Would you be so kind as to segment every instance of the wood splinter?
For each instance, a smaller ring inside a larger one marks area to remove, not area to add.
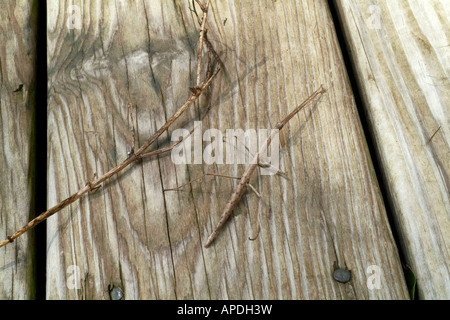
[[[274,127],[279,131],[273,131],[262,145],[260,149],[251,163],[242,176],[238,185],[228,201],[217,225],[207,240],[204,248],[208,248],[213,242],[231,215],[234,209],[242,197],[253,173],[258,166],[260,156],[266,151],[272,140],[285,125],[302,109],[317,97],[323,94],[326,90],[322,86],[310,96]]]

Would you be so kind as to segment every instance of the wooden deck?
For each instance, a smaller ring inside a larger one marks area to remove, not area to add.
[[[0,11],[0,88],[0,236],[5,237],[19,228],[34,215],[32,211],[33,205],[34,165],[33,144],[33,123],[35,116],[35,49],[36,43],[35,39],[36,21],[33,17],[31,3],[27,1],[22,1],[15,4],[12,0],[7,4],[2,4]],[[34,278],[33,267],[35,261],[33,233],[29,233],[17,244],[2,248],[0,254],[0,299],[30,299],[34,297],[36,291]]]
[[[449,191],[450,155],[450,90],[449,73],[450,69],[449,16],[450,1],[378,1],[371,7],[362,1],[337,1],[353,62],[365,110],[374,138],[389,196],[394,211],[395,227],[401,239],[400,243],[407,262],[417,277],[419,297],[426,299],[450,298],[450,195]]]
[[[207,19],[208,37],[226,68],[215,78],[210,89],[157,141],[154,149],[169,145],[173,129],[189,128],[210,108],[202,123],[203,132],[211,127],[225,134],[227,129],[270,129],[321,85],[328,91],[294,117],[280,135],[280,166],[286,175],[254,175],[250,182],[262,196],[261,216],[258,220],[258,199],[252,191],[247,192],[211,248],[204,247],[238,181],[211,176],[177,190],[166,191],[208,173],[240,177],[247,165],[206,163],[175,165],[168,153],[139,161],[107,181],[99,190],[90,193],[53,216],[47,221],[47,244],[35,243],[28,233],[0,249],[1,299],[32,299],[35,295],[33,267],[35,247],[45,245],[47,264],[46,299],[111,299],[110,288],[121,288],[125,299],[410,299],[400,256],[404,256],[417,279],[420,299],[449,299],[449,168],[448,15],[442,13],[448,1],[432,1],[426,4],[404,1],[394,7],[387,1],[372,1],[369,9],[363,1],[336,1],[363,102],[363,108],[376,144],[370,154],[341,50],[328,1],[217,1],[211,1]],[[48,32],[48,102],[47,197],[48,207],[55,205],[127,158],[130,150],[146,141],[184,102],[195,84],[198,33],[199,27],[190,1],[91,1],[88,6],[79,1],[56,1],[47,3]],[[25,94],[33,90],[33,68],[14,62],[25,53],[32,56],[35,44],[26,33],[33,27],[31,0],[15,6],[12,1],[0,9],[0,35],[12,43],[7,50],[0,50],[1,99],[0,132],[2,164],[0,190],[0,241],[29,221],[33,195],[40,191],[30,188],[33,177],[30,133],[33,127],[33,101]],[[337,267],[351,271],[351,280],[343,284],[335,280],[332,273]],[[387,186],[388,199],[383,199],[379,184],[382,178]],[[377,177],[372,163],[378,160],[384,176]],[[260,224],[260,233],[254,242],[248,239]],[[393,228],[400,237],[399,244],[393,238]],[[435,37],[432,22],[442,34]],[[17,37],[5,37],[5,29]],[[393,216],[394,225],[389,224],[388,214]],[[133,141],[132,127],[137,131]],[[24,87],[16,91],[18,82]]]

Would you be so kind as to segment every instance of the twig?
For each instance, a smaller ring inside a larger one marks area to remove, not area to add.
[[[182,137],[180,140],[167,147],[158,149],[154,151],[144,153],[138,156],[140,160],[141,159],[142,159],[155,156],[163,153],[171,151],[172,149],[183,141]]]
[[[198,5],[199,5],[203,12],[204,12],[208,9],[198,0],[195,0]]]
[[[227,203],[219,221],[216,227],[207,240],[205,247],[209,247],[217,236],[231,215],[235,207],[242,197],[253,173],[258,166],[260,155],[264,153],[277,133],[279,132],[273,131],[272,132],[263,144],[253,160],[242,176],[238,185]],[[325,90],[322,86],[316,91],[286,117],[275,126],[275,129],[281,130],[298,112],[318,96],[325,92]]]
[[[205,28],[207,17],[208,7],[209,9],[210,0],[208,0],[205,6],[203,6],[198,0],[197,2],[200,6],[203,12],[202,23],[200,29],[200,33],[197,50],[197,77],[196,86],[198,87],[200,86],[201,72],[201,62],[203,46],[205,32]]]
[[[148,147],[178,119],[183,113],[209,86],[213,78],[220,70],[219,68],[196,92],[191,94],[191,95],[187,100],[169,120],[134,153],[130,154],[128,158],[120,164],[107,172],[96,180],[88,182],[83,188],[66,199],[62,201],[53,207],[42,213],[16,232],[10,236],[7,236],[6,239],[0,242],[0,247],[12,242],[17,238],[40,223],[77,200],[88,192],[96,189],[101,183],[115,175],[132,163],[142,158],[168,151],[172,149],[174,145],[167,148],[148,153],[144,153]]]
[[[194,2],[194,0],[191,1],[192,5],[192,9],[190,5],[189,6],[189,10],[193,13],[194,13],[197,19],[197,21],[200,27],[201,25],[201,21],[198,16],[198,15]]]
[[[173,149],[181,140],[170,146],[162,149],[151,152],[145,152],[180,116],[189,108],[210,85],[212,81],[221,69],[219,68],[210,77],[206,78],[204,82],[200,84],[201,64],[201,55],[199,53],[197,63],[198,67],[197,72],[197,80],[195,88],[190,88],[192,93],[183,105],[167,120],[165,124],[140,147],[135,151],[130,152],[127,159],[98,178],[88,182],[85,186],[61,202],[39,215],[17,231],[0,242],[0,247],[12,242],[17,238],[61,210],[80,198],[88,192],[97,190],[104,181],[117,174],[134,162],[145,157],[156,155]],[[199,44],[198,48],[201,53],[203,44],[203,35],[205,31],[205,27],[207,12],[209,5],[209,0],[206,5],[202,10],[204,11],[202,25],[200,32]],[[134,140],[134,128],[133,119],[131,119],[132,123],[133,137]],[[129,106],[130,110],[130,115],[132,118],[131,110],[131,106]]]
[[[154,151],[144,153],[138,156],[141,159],[149,157],[153,157],[153,156],[168,152],[172,150],[178,145],[181,143],[188,137],[193,133],[196,127],[194,126],[186,137],[180,137],[179,141],[174,142],[174,143],[167,147],[161,148]],[[200,121],[203,121],[205,117],[206,117],[212,106],[210,103],[209,105],[202,116],[200,117]],[[208,67],[207,78],[211,78],[213,74],[212,75],[212,70],[210,70],[210,65],[208,65]],[[195,89],[191,88],[191,92],[193,89],[195,92]]]

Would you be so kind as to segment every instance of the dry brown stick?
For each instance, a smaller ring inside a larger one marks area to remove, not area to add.
[[[192,94],[170,119],[152,136],[136,151],[132,150],[126,160],[97,179],[89,182],[81,189],[66,199],[62,201],[53,207],[42,213],[20,229],[4,240],[0,242],[0,247],[12,242],[17,238],[40,223],[77,200],[88,192],[97,190],[101,183],[118,173],[135,161],[145,157],[169,151],[175,147],[180,141],[166,148],[146,153],[145,150],[159,138],[189,107],[209,86],[214,78],[220,70],[219,67],[216,72],[206,79],[204,83],[200,84],[201,72],[201,61],[205,28],[207,12],[209,5],[209,0],[205,6],[202,6],[203,16],[198,47],[199,53],[197,57],[197,80],[195,88],[191,88]],[[134,132],[134,123],[132,123],[133,130]],[[130,113],[132,111],[130,105]]]
[[[253,173],[258,166],[260,156],[266,151],[272,140],[279,132],[273,131],[272,132],[263,144],[251,163],[242,176],[238,185],[227,203],[219,221],[216,227],[207,240],[205,247],[209,247],[217,236],[231,215],[235,207],[242,197],[246,189],[245,188],[248,184]],[[281,130],[299,111],[318,96],[325,92],[325,90],[322,86],[310,96],[306,100],[275,126],[275,129]]]
[[[198,15],[194,2],[194,0],[191,1],[192,5],[192,9],[190,5],[189,6],[189,10],[193,13],[194,13],[197,19],[197,21],[200,27],[201,25],[201,21]],[[202,5],[200,2],[200,7],[202,7]]]
[[[200,7],[203,12],[205,12],[206,8],[199,0],[195,0],[195,1]]]
[[[207,17],[208,10],[210,2],[210,0],[208,0],[206,4],[207,5],[202,5],[201,3],[197,1],[197,2],[200,6],[203,12],[202,23],[200,29],[200,33],[197,50],[197,77],[196,86],[198,87],[200,86],[201,76],[201,65],[203,46],[204,39],[205,33],[205,29]]]
[[[183,141],[182,137],[180,140],[174,143],[167,147],[162,148],[149,152],[144,153],[139,155],[138,158],[141,159],[142,159],[155,156],[163,153],[171,151],[172,149]]]
[[[77,200],[87,193],[98,189],[101,183],[118,173],[132,163],[142,158],[168,151],[172,149],[178,142],[169,147],[151,152],[145,153],[146,149],[156,141],[199,97],[210,85],[213,80],[220,70],[220,66],[214,73],[201,84],[197,77],[197,84],[195,88],[190,88],[192,93],[183,105],[168,119],[164,125],[141,146],[138,150],[130,152],[128,158],[120,164],[107,172],[97,179],[89,182],[82,188],[72,195],[46,211],[42,213],[11,235],[0,241],[0,247],[12,242],[17,238],[61,210]],[[202,50],[203,44],[203,34],[204,36],[207,11],[209,4],[208,0],[204,14],[202,26],[200,31],[199,50]],[[198,63],[197,76],[199,77],[201,73],[201,55],[198,55],[197,65]]]
[[[127,159],[117,166],[107,172],[97,179],[89,182],[81,189],[56,205],[42,213],[20,229],[0,242],[0,247],[12,242],[17,238],[51,216],[77,200],[85,194],[91,191],[96,190],[101,183],[118,173],[132,163],[142,158],[168,151],[172,149],[175,145],[148,153],[144,153],[146,149],[180,117],[188,108],[209,86],[215,76],[220,70],[219,68],[201,87],[192,94],[170,119],[135,152],[131,153]]]
[[[144,153],[138,156],[141,159],[149,157],[150,157],[164,153],[173,150],[177,145],[181,143],[193,133],[196,127],[194,126],[186,137],[180,137],[180,139],[172,144],[170,146],[158,149],[154,151]],[[201,117],[200,120],[202,122],[207,115],[211,108],[210,104]],[[208,75],[208,78],[211,77],[212,73]]]

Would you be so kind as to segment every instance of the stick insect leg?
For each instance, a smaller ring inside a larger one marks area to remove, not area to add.
[[[287,179],[289,179],[286,173],[279,168],[274,167],[272,164],[259,160],[258,162],[258,166],[262,168],[268,169],[275,173],[277,175],[279,175]],[[255,154],[249,150],[248,146],[246,144],[236,137],[236,141],[241,144],[249,155],[252,160],[255,156]],[[232,142],[227,141],[226,137],[224,135],[223,140],[223,141],[233,147],[237,147],[236,145],[231,143]]]
[[[237,177],[225,175],[210,173],[206,173],[202,175],[201,176],[189,181],[188,182],[183,184],[180,186],[172,188],[166,189],[163,190],[166,191],[172,191],[180,189],[194,182],[198,181],[202,179],[206,176],[210,176],[226,178],[233,179],[240,179],[240,177]]]
[[[130,118],[131,126],[132,140],[133,140],[131,149],[128,153],[128,156],[130,156],[133,154],[134,154],[135,147],[138,145],[137,142],[135,130],[133,115],[133,106],[131,102],[128,105],[129,114]]]
[[[252,237],[247,238],[251,241],[253,241],[257,239],[259,235],[260,231],[260,217],[262,209],[262,199],[261,195],[251,184],[247,184],[248,187],[255,193],[259,200],[258,203],[257,223],[257,225],[256,234]]]

